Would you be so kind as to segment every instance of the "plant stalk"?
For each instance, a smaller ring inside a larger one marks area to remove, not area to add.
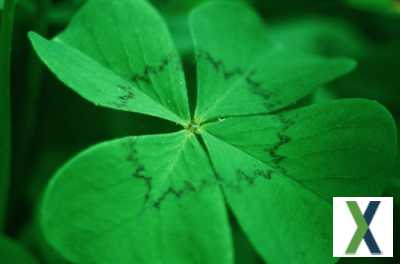
[[[33,49],[32,49],[27,60],[27,80],[24,92],[24,103],[21,105],[19,114],[21,122],[17,127],[20,132],[18,135],[18,141],[15,146],[15,154],[19,157],[18,164],[23,164],[17,170],[15,174],[17,177],[21,177],[21,173],[27,175],[26,169],[29,168],[28,157],[31,153],[33,144],[32,142],[35,135],[37,114],[37,110],[39,102],[39,98],[41,93],[41,89],[43,73],[43,64],[41,63]],[[48,23],[47,18],[51,3],[50,0],[36,0],[36,20],[32,30],[45,37],[48,35]]]
[[[11,87],[11,55],[12,37],[15,6],[15,0],[4,0],[4,7],[2,15],[2,20],[0,36],[0,120],[1,124],[0,131],[0,227],[3,231],[5,227],[5,217],[7,206],[9,185],[11,170],[11,99],[10,95]]]

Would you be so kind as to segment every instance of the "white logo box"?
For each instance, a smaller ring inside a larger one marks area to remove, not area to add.
[[[393,257],[393,197],[333,197],[333,257]],[[356,231],[357,225],[347,205],[347,201],[356,201],[363,215],[370,201],[380,201],[379,206],[369,226],[370,229],[382,253],[383,254],[377,255],[371,254],[364,240],[361,243],[356,253],[357,254],[346,254],[346,250]]]

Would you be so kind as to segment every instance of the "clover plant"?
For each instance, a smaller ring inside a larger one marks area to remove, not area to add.
[[[273,41],[265,32],[265,24],[250,7],[242,3],[222,2],[208,3],[194,10],[189,17],[189,22],[197,65],[197,96],[193,114],[190,110],[184,74],[179,56],[163,19],[147,2],[139,0],[93,0],[84,5],[66,29],[52,40],[47,40],[33,32],[29,37],[37,54],[56,76],[79,95],[98,106],[150,115],[174,122],[180,127],[176,132],[164,134],[134,135],[96,144],[72,158],[53,177],[44,194],[40,214],[43,231],[49,242],[70,261],[80,263],[199,263],[216,264],[233,263],[234,257],[229,217],[230,211],[256,250],[267,263],[333,263],[338,261],[331,257],[331,196],[358,196],[380,194],[385,184],[382,176],[394,161],[396,150],[396,129],[390,114],[378,103],[363,99],[348,99],[301,107],[296,102],[312,93],[314,89],[352,70],[356,62],[346,58],[328,58],[302,53],[286,45]]]

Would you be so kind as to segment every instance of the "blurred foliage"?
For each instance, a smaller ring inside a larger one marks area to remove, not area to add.
[[[371,11],[380,12],[388,14],[396,13],[400,13],[400,3],[396,0],[348,0],[348,3],[353,6],[357,8],[363,9]]]
[[[30,253],[20,244],[5,237],[0,236],[0,254],[2,263],[9,264],[15,263],[34,264],[38,263]]]
[[[173,129],[166,123],[160,127],[160,120],[134,114],[122,113],[95,107],[79,98],[67,89],[46,70],[40,81],[35,123],[31,130],[27,131],[21,129],[27,118],[21,107],[26,100],[28,81],[25,77],[34,67],[43,67],[36,64],[28,64],[26,59],[34,53],[27,39],[27,32],[32,30],[38,19],[35,0],[21,0],[17,7],[14,38],[13,61],[13,87],[14,145],[19,146],[18,139],[28,132],[31,136],[28,144],[21,147],[28,153],[27,157],[18,152],[13,152],[13,178],[9,207],[8,234],[17,239],[42,260],[47,259],[47,263],[62,263],[56,255],[49,254],[51,251],[44,241],[36,224],[35,209],[40,201],[42,190],[56,169],[68,159],[82,149],[96,142],[132,134],[146,134],[155,129],[169,131]],[[248,0],[264,18],[269,34],[273,34],[278,42],[289,43],[294,48],[330,56],[347,56],[355,58],[358,62],[358,68],[350,74],[321,89],[315,94],[314,102],[318,103],[332,98],[353,97],[369,98],[378,101],[386,106],[398,120],[398,128],[400,123],[400,13],[399,2],[394,0],[336,0],[328,1],[306,0]],[[192,52],[192,44],[186,21],[189,9],[206,0],[151,0],[167,20],[176,43],[182,53],[189,87],[194,90],[196,80]],[[49,9],[43,16],[48,26],[48,36],[53,36],[63,29],[85,0],[53,0]],[[234,231],[236,249],[238,253],[238,263],[260,263],[256,255],[237,226]],[[400,173],[400,158],[392,174],[393,181],[389,183],[387,195],[393,195],[397,204],[395,210],[399,213]],[[399,263],[399,242],[395,248],[396,258],[392,260],[374,259],[370,260],[344,259],[338,263]],[[396,239],[400,238],[399,230],[397,227]],[[397,226],[400,224],[397,216]]]

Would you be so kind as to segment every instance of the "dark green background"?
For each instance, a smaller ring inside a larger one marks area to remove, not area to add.
[[[70,90],[65,88],[37,59],[27,38],[27,31],[34,30],[51,37],[64,28],[83,0],[52,1],[52,7],[41,7],[33,0],[22,0],[17,8],[13,50],[12,78],[13,134],[13,170],[7,227],[8,234],[16,239],[20,240],[41,259],[50,263],[62,263],[58,256],[49,249],[41,238],[35,222],[35,209],[38,205],[43,188],[56,169],[77,152],[97,142],[133,134],[147,134],[153,131],[162,132],[175,130],[169,123],[153,118],[137,114],[125,113],[95,107],[77,96]],[[347,56],[355,58],[359,64],[358,69],[318,91],[316,96],[310,100],[327,100],[338,97],[358,97],[376,100],[385,105],[392,113],[400,126],[400,11],[351,6],[344,1],[290,0],[248,0],[264,19],[270,34],[276,34],[277,39],[290,43],[293,47],[330,56]],[[152,0],[169,24],[174,37],[183,57],[189,86],[193,89],[195,72],[192,58],[190,37],[186,25],[187,12],[202,0]],[[400,209],[399,197],[400,185],[400,160],[389,179],[390,183],[385,195],[395,197],[395,259],[343,259],[338,263],[399,263],[400,246],[397,242],[400,235],[398,213]],[[238,263],[262,263],[235,223],[235,234]]]

